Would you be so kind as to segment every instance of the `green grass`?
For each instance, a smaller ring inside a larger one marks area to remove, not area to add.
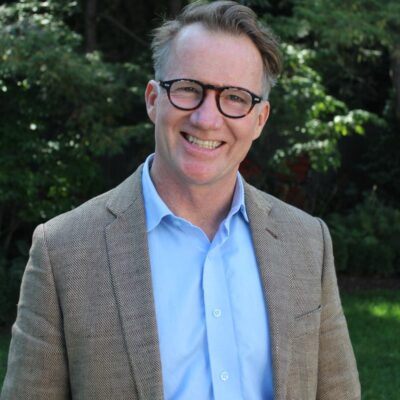
[[[349,327],[351,337],[356,355],[362,388],[362,400],[394,400],[399,399],[400,387],[400,291],[381,291],[362,292],[354,294],[342,294],[342,300]],[[0,332],[0,381],[2,385],[6,368],[7,355],[10,337],[9,333]]]
[[[363,394],[362,400],[394,400],[399,399],[400,387],[400,291],[388,290],[364,292],[356,294],[342,294],[342,300],[357,361]]]

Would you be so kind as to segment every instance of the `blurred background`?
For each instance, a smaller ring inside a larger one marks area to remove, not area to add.
[[[276,196],[326,220],[333,236],[336,262],[345,310],[359,365],[365,399],[397,399],[400,392],[400,176],[400,2],[395,0],[248,0],[238,2],[250,6],[281,40],[284,59],[284,71],[270,97],[272,113],[264,132],[241,167],[241,172],[248,181]],[[173,16],[188,2],[181,0],[47,0],[0,1],[0,383],[4,374],[11,324],[15,317],[20,281],[27,259],[33,230],[36,225],[76,206],[93,196],[111,188],[128,176],[154,150],[153,130],[146,114],[143,95],[146,82],[153,77],[150,52],[151,30],[165,18]]]

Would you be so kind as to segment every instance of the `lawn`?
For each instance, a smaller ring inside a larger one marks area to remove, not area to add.
[[[362,400],[394,400],[399,399],[400,387],[400,291],[391,290],[373,291],[348,294],[342,294],[342,299],[357,360],[363,393]],[[0,382],[3,382],[6,365],[8,347],[10,338],[9,334],[0,331]]]
[[[384,291],[373,291],[342,295],[343,304],[358,365],[363,395],[362,400],[396,400],[400,398],[400,290],[386,290]]]

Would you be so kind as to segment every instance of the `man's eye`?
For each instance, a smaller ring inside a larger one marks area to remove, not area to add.
[[[195,92],[197,91],[196,88],[190,86],[186,86],[186,87],[181,88],[185,91],[190,92]]]
[[[246,103],[246,100],[240,96],[238,95],[231,94],[227,96],[227,100],[231,101],[229,102],[242,103]]]
[[[181,93],[190,93],[197,94],[199,93],[199,89],[195,87],[191,86],[182,86],[177,88],[176,89],[175,87],[174,92]]]

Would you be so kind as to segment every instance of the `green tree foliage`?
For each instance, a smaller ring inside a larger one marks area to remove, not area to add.
[[[256,183],[269,191],[274,191],[279,196],[288,190],[288,185],[295,190],[303,191],[303,195],[298,198],[285,197],[286,200],[291,201],[313,213],[323,213],[327,208],[327,200],[334,195],[337,188],[333,185],[323,188],[320,181],[322,175],[338,169],[341,164],[341,154],[339,150],[339,141],[352,135],[363,136],[368,126],[375,126],[382,130],[385,126],[384,120],[374,113],[362,108],[353,108],[344,101],[335,96],[327,86],[322,75],[316,67],[317,52],[300,44],[291,43],[287,41],[282,44],[284,59],[284,69],[277,85],[271,93],[271,115],[259,144],[252,149],[252,158],[260,168]],[[303,183],[292,172],[297,163],[305,157],[309,162],[309,169]],[[282,188],[282,180],[288,181]]]
[[[264,171],[284,169],[298,158],[305,155],[309,158],[312,172],[325,172],[337,169],[340,165],[341,160],[338,143],[341,138],[354,134],[363,135],[367,124],[382,126],[384,121],[362,107],[354,107],[341,98],[332,93],[318,67],[319,54],[313,46],[304,42],[303,38],[310,34],[310,24],[306,24],[298,15],[294,14],[296,1],[279,0],[266,2],[258,0],[248,0],[241,2],[253,7],[262,18],[266,25],[272,27],[279,35],[283,41],[284,69],[277,86],[272,92],[271,99],[272,115],[266,127],[266,134],[262,139],[262,146],[256,150],[258,163]]]
[[[265,14],[265,19],[285,41],[295,44],[314,53],[310,65],[320,76],[327,93],[343,102],[349,109],[364,110],[379,116],[379,120],[374,118],[364,125],[366,134],[355,138],[347,136],[339,140],[341,156],[344,161],[328,189],[333,188],[336,197],[335,204],[341,207],[351,207],[362,198],[362,193],[369,190],[376,184],[377,190],[386,202],[398,207],[400,195],[400,169],[396,149],[399,144],[398,130],[400,125],[399,107],[400,103],[400,61],[398,48],[400,41],[400,3],[396,0],[390,0],[384,3],[373,0],[274,0],[260,8]]]
[[[2,61],[0,65],[0,167],[0,202],[18,210],[15,217],[30,221],[47,218],[69,208],[94,190],[99,181],[98,155],[117,153],[136,131],[133,126],[124,126],[125,121],[130,122],[126,115],[132,110],[132,106],[142,105],[141,92],[145,78],[138,67],[132,65],[114,66],[104,63],[97,53],[84,55],[79,52],[81,38],[67,28],[47,4],[27,1],[0,8],[0,55]],[[137,86],[131,86],[130,78],[129,73],[136,78]],[[10,217],[10,208],[2,205],[3,213]]]
[[[26,260],[26,246],[20,244],[20,238],[28,239],[33,225],[71,208],[104,189],[105,182],[99,160],[103,157],[118,153],[134,138],[140,142],[144,133],[149,131],[149,126],[140,124],[143,118],[133,113],[136,108],[144,109],[142,92],[148,76],[138,65],[130,64],[111,65],[103,62],[99,53],[84,54],[81,50],[81,37],[69,29],[63,21],[73,10],[74,5],[35,1],[21,1],[14,4],[0,7],[0,257],[1,293],[11,290],[14,277],[20,275],[20,255]],[[15,291],[10,304],[16,304]],[[25,228],[29,231],[29,235],[24,235]]]
[[[365,199],[346,215],[334,214],[329,218],[334,245],[336,264],[339,271],[352,275],[364,275],[388,277],[400,274],[400,210],[384,205],[373,190]]]
[[[337,145],[339,138],[352,134],[364,134],[364,124],[374,121],[379,122],[378,118],[365,110],[350,110],[346,104],[330,95],[324,85],[321,76],[312,66],[312,61],[315,56],[314,51],[290,44],[284,44],[282,47],[284,51],[285,67],[278,85],[274,90],[271,97],[272,111],[272,116],[267,126],[267,133],[264,138],[265,143],[271,140],[271,135],[279,136],[279,145],[272,157],[272,163],[275,167],[285,165],[287,161],[295,159],[305,154],[310,158],[311,167],[314,171],[323,172],[337,168],[340,164],[340,156]]]
[[[340,48],[351,48],[360,58],[373,56],[383,47],[388,51],[391,62],[391,74],[393,85],[395,108],[398,117],[400,121],[400,2],[396,0],[388,0],[384,2],[376,0],[294,0],[295,7],[294,11],[297,18],[303,21],[303,26],[308,26],[316,34],[322,45],[331,49],[333,53],[337,53]]]
[[[379,114],[386,121],[386,125],[369,129],[369,134],[364,142],[365,154],[353,169],[364,177],[363,181],[370,186],[376,185],[378,190],[388,203],[399,206],[400,186],[400,169],[399,158],[395,150],[400,144],[398,132],[400,125],[400,2],[396,0],[382,2],[375,0],[294,0],[294,16],[303,28],[304,37],[312,40],[314,48],[318,49],[319,58],[318,65],[324,76],[330,77],[336,82],[334,90],[353,103],[356,101],[363,106]],[[335,59],[334,65],[329,61]]]

